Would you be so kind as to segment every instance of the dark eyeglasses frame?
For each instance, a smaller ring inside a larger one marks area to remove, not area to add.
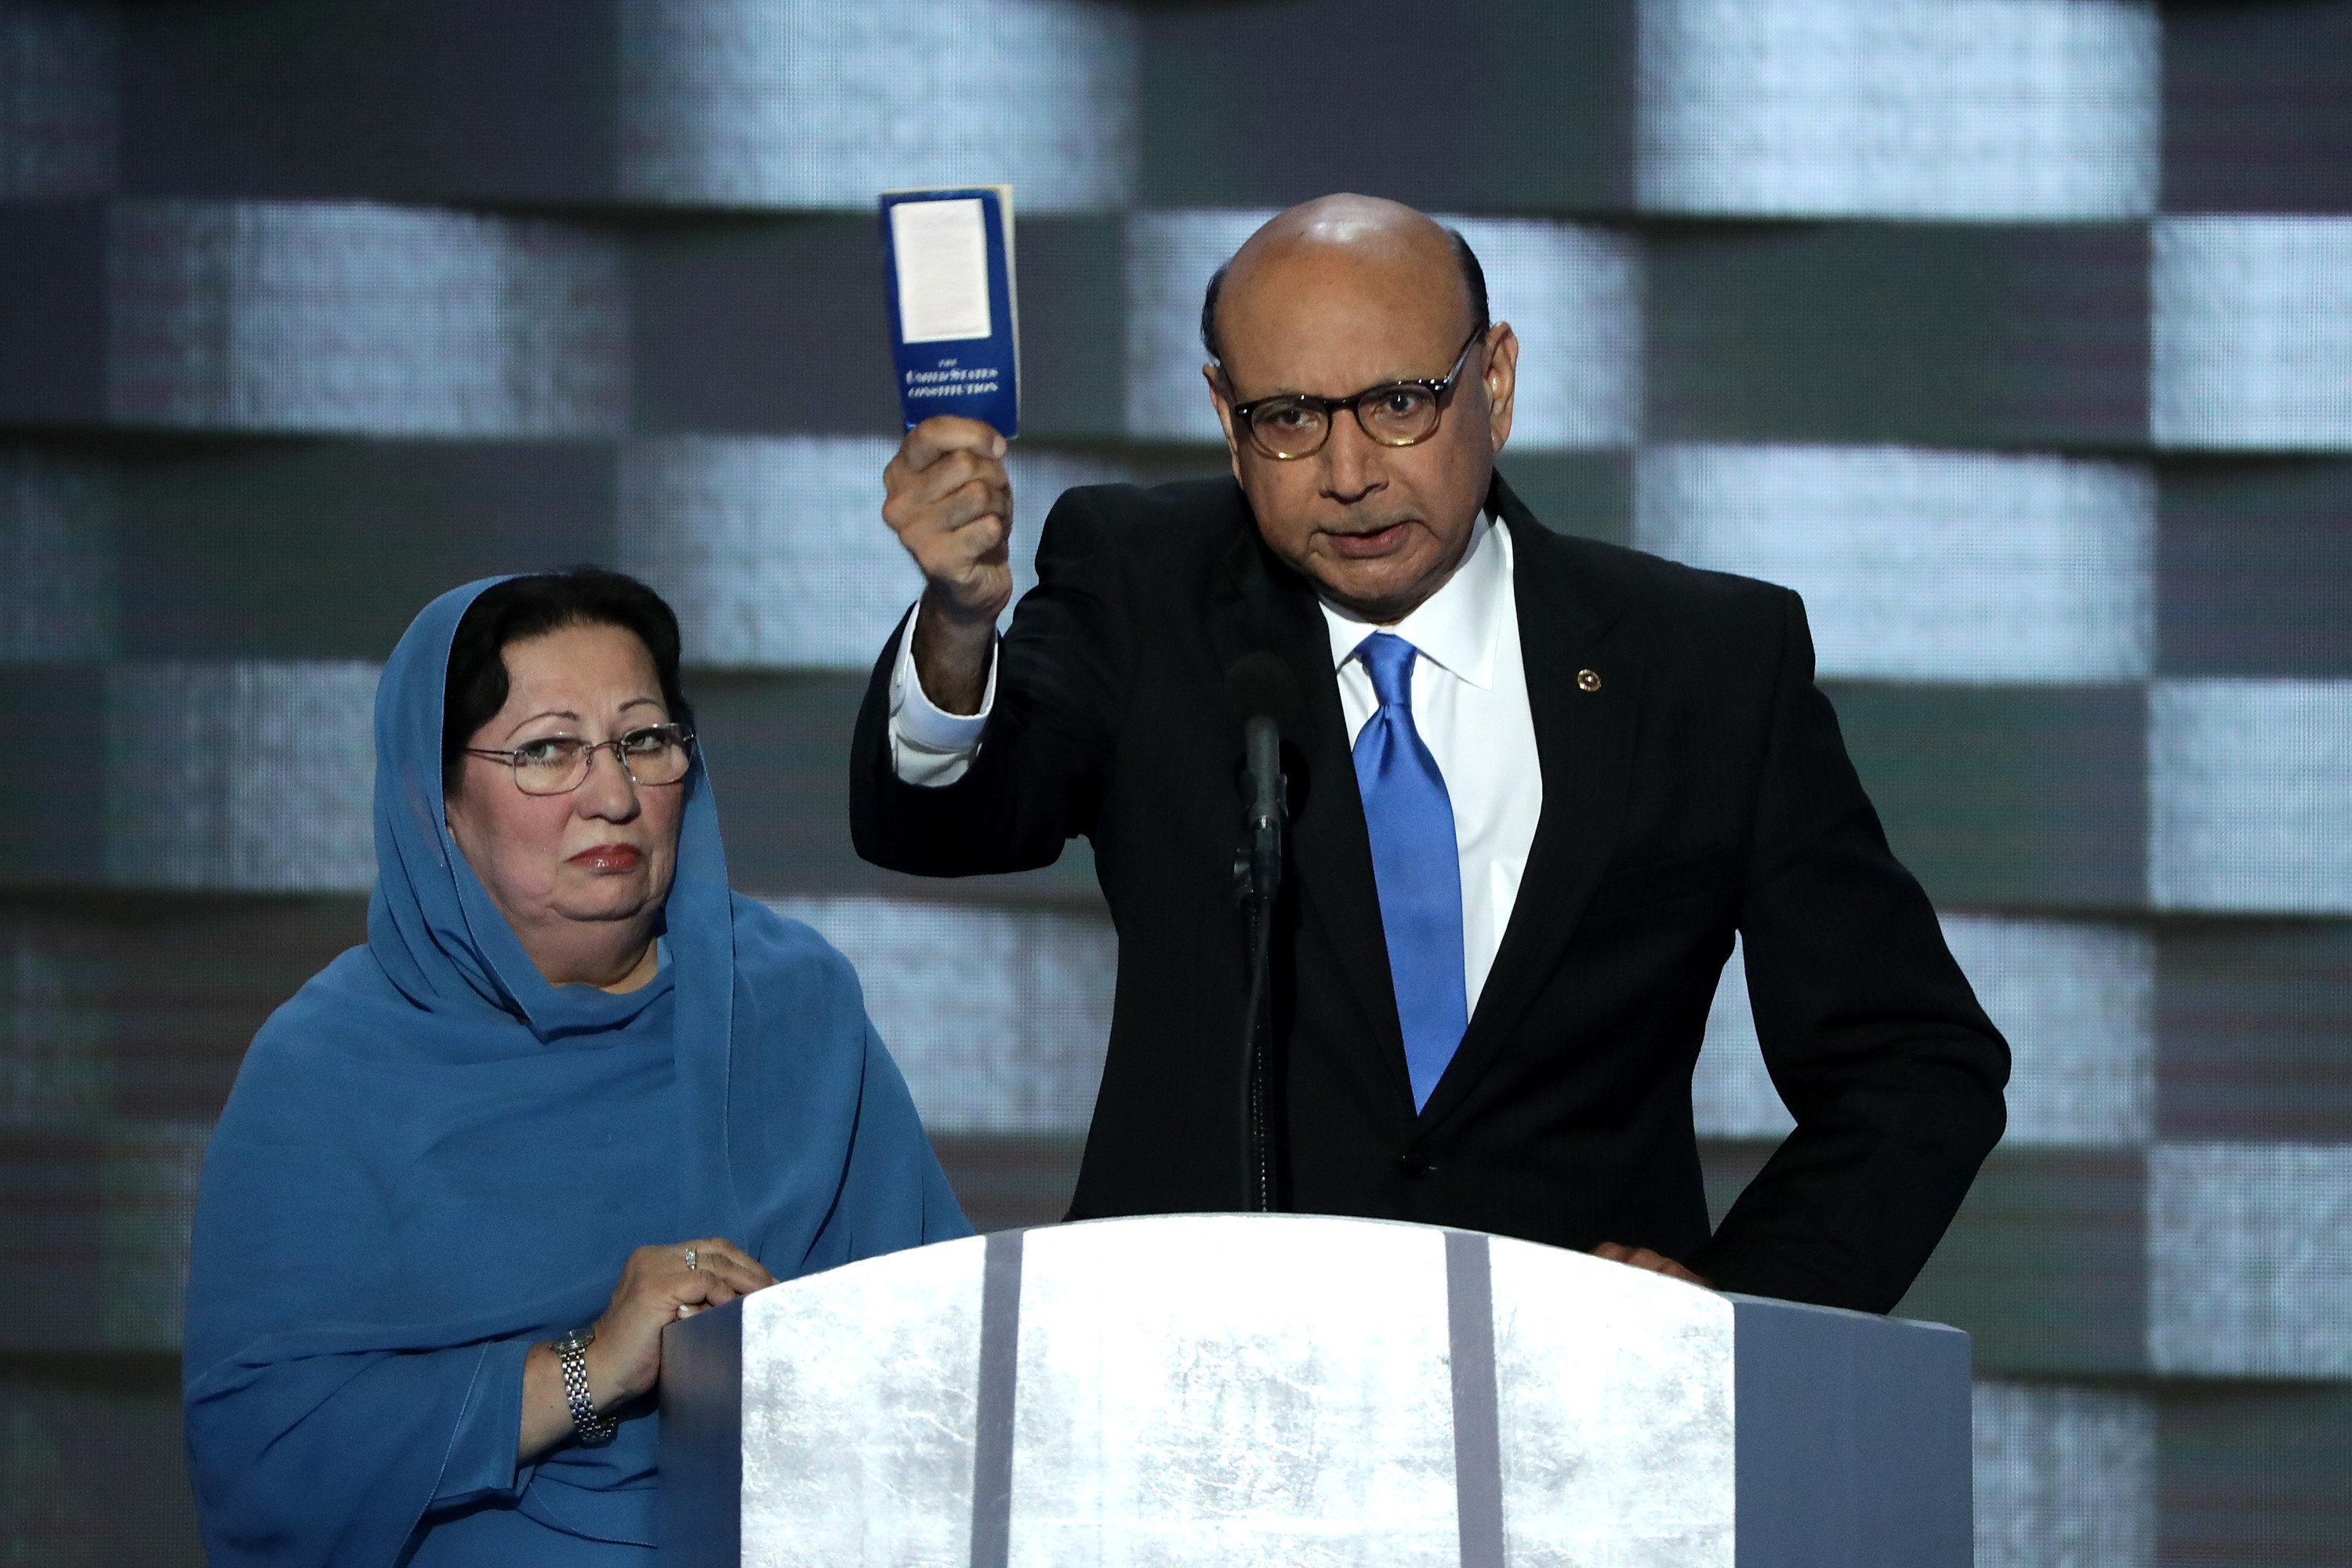
[[[583,743],[581,778],[565,789],[541,794],[522,789],[520,774],[521,754],[533,742],[510,750],[464,747],[465,754],[507,763],[518,791],[534,798],[550,798],[575,792],[585,784],[593,772],[596,752],[610,749],[625,775],[636,788],[660,788],[681,784],[691,769],[691,754],[697,740],[693,732],[675,724],[638,726],[626,734],[603,742]],[[631,737],[650,731],[671,731],[677,743],[689,752],[689,767],[676,779],[653,784],[639,780],[630,767],[623,749]],[[537,740],[576,740],[572,736],[541,736]]]
[[[1350,411],[1366,437],[1383,447],[1400,448],[1420,444],[1436,435],[1451,395],[1458,384],[1471,349],[1492,329],[1481,325],[1465,340],[1451,371],[1444,378],[1399,380],[1381,383],[1347,397],[1329,398],[1309,394],[1283,394],[1232,405],[1232,418],[1248,431],[1251,443],[1263,455],[1276,461],[1289,461],[1314,456],[1328,443],[1339,409]],[[1440,418],[1425,435],[1404,441],[1388,440],[1372,434],[1360,413],[1364,403],[1403,387],[1429,392],[1435,403]],[[1252,419],[1255,412],[1279,403],[1318,410],[1325,419],[1322,439],[1304,451],[1283,453],[1271,450],[1260,438]]]

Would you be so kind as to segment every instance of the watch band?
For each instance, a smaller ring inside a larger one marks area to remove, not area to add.
[[[596,1447],[610,1443],[617,1432],[617,1420],[609,1416],[598,1416],[591,1392],[585,1360],[585,1351],[594,1339],[594,1327],[572,1330],[552,1342],[559,1355],[566,1399],[576,1436],[583,1446]]]

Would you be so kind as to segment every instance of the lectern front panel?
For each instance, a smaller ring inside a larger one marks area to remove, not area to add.
[[[1490,1239],[1505,1535],[1511,1564],[1635,1564],[1643,1568],[1735,1568],[1735,1317],[1729,1302],[1707,1290],[1589,1257],[1527,1243]]]
[[[979,1401],[984,1242],[972,1238],[885,1257],[745,1299],[742,1369],[741,1562],[772,1566],[870,1563],[963,1568],[971,1560],[974,1442]]]
[[[1406,1226],[1243,1224],[1204,1215],[1143,1226],[1074,1226],[1028,1234],[1023,1276],[1009,1568],[1057,1568],[1082,1563],[1211,1567],[1246,1562],[1384,1562],[1403,1568],[1454,1568],[1459,1553],[1444,1233]]]
[[[787,1283],[667,1330],[679,1373],[665,1389],[664,1562],[687,1568],[1183,1568],[1245,1563],[1395,1568],[1830,1568],[1885,1562],[1964,1568],[1969,1557],[1966,1337],[1944,1329],[1734,1297],[1553,1247],[1432,1227],[1311,1215],[1164,1216],[1072,1225],[927,1247]]]

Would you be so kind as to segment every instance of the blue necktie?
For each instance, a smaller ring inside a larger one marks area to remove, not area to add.
[[[1353,756],[1370,839],[1381,917],[1415,1108],[1423,1108],[1459,1044],[1467,1026],[1460,873],[1454,814],[1442,773],[1412,724],[1410,692],[1417,648],[1391,633],[1375,632],[1356,651],[1370,677],[1380,705],[1355,739]]]

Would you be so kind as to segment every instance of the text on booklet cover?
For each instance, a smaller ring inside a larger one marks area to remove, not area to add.
[[[1012,188],[1007,184],[887,192],[879,202],[895,361],[904,424],[908,427],[937,415],[952,415],[982,420],[1010,438],[1018,429],[1019,333],[1014,265]]]

